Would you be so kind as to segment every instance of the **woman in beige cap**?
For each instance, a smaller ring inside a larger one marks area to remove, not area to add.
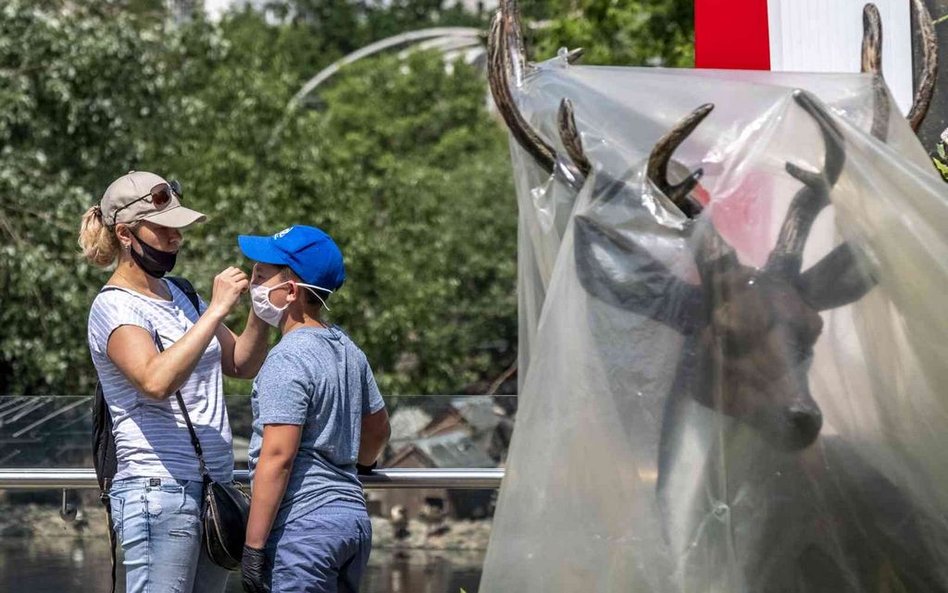
[[[223,592],[229,572],[212,563],[202,546],[201,517],[202,470],[175,393],[179,391],[203,452],[207,474],[215,481],[232,481],[233,463],[231,433],[223,395],[223,376],[254,378],[265,358],[268,326],[251,311],[244,332],[238,336],[222,323],[249,285],[249,277],[233,266],[216,275],[210,304],[196,296],[186,281],[163,278],[174,266],[182,240],[181,230],[205,219],[204,215],[181,205],[181,186],[148,172],[133,171],[110,184],[99,204],[89,209],[82,219],[79,242],[88,261],[100,267],[117,266],[91,306],[87,339],[113,425],[117,470],[108,492],[113,524],[123,547],[128,592]]]

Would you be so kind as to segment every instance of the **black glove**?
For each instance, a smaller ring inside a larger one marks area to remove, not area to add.
[[[243,549],[243,553],[241,567],[243,590],[247,593],[270,593],[270,587],[266,580],[265,574],[266,558],[264,550],[258,549],[245,545]]]
[[[377,460],[369,466],[363,465],[356,462],[357,474],[360,475],[370,475],[377,466],[378,462]]]

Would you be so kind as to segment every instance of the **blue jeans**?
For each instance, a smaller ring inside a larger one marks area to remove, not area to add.
[[[212,563],[202,545],[202,529],[200,519],[202,482],[196,481],[179,481],[167,478],[132,478],[115,482],[109,492],[113,525],[123,550],[127,593],[223,593],[230,572]]]
[[[362,575],[368,562],[371,549],[372,527],[365,507],[351,503],[331,503],[288,522],[271,533],[266,550],[271,570],[271,593],[357,593]]]

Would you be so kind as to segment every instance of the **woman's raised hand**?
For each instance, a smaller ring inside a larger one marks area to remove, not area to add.
[[[212,298],[207,310],[213,310],[222,316],[227,315],[240,299],[241,294],[249,290],[250,280],[246,273],[235,267],[229,267],[217,275],[214,280]]]

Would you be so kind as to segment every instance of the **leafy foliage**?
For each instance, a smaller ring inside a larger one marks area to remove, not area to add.
[[[482,9],[468,13],[460,2],[449,5],[443,0],[391,0],[384,2],[370,2],[346,0],[272,0],[265,5],[269,11],[296,27],[306,30],[311,38],[325,51],[347,54],[374,41],[407,31],[431,27],[460,26],[485,26],[487,16]]]
[[[119,15],[114,19],[96,10],[69,17],[13,0],[0,9],[0,174],[0,234],[3,238],[0,272],[0,390],[7,392],[89,391],[92,374],[78,371],[88,366],[88,354],[83,342],[85,321],[96,275],[77,255],[76,236],[80,215],[91,202],[89,189],[140,159],[147,142],[165,142],[161,127],[148,125],[148,120],[161,121],[175,105],[163,99],[170,82],[165,66],[160,30],[137,32],[130,17]]]
[[[946,150],[946,144],[945,140],[940,140],[936,145],[930,156],[936,169],[944,181],[948,182],[948,150]]]
[[[585,48],[583,63],[591,65],[648,66],[691,67],[694,62],[693,2],[677,0],[541,0],[524,3],[523,12],[547,25],[533,28],[533,39],[528,39],[532,59],[538,60],[552,58],[560,47]]]
[[[424,52],[366,60],[344,70],[321,92],[318,108],[286,113],[287,102],[310,75],[352,49],[407,28],[441,25],[483,25],[487,15],[444,6],[437,0],[403,0],[383,5],[317,0],[275,3],[291,17],[276,25],[250,9],[236,12],[217,25],[198,17],[177,25],[163,14],[164,3],[150,0],[111,0],[93,3],[9,0],[0,9],[0,328],[0,393],[89,393],[95,380],[85,340],[88,306],[108,274],[84,264],[75,242],[82,213],[96,201],[111,180],[130,169],[152,170],[183,181],[185,203],[210,215],[208,223],[187,231],[178,269],[207,296],[215,273],[232,263],[248,268],[235,243],[237,233],[272,233],[297,222],[320,226],[336,237],[345,254],[349,279],[331,303],[330,319],[340,324],[364,347],[385,393],[452,393],[480,389],[516,359],[516,213],[505,133],[488,112],[484,75],[474,67]],[[668,64],[688,61],[687,2],[582,0],[576,8],[541,3],[529,8],[540,18],[563,14],[537,33],[538,55],[548,57],[558,45],[586,45],[592,62],[644,63],[656,55]],[[246,305],[229,320],[239,331],[248,312]],[[228,393],[247,392],[247,383],[228,382]],[[577,9],[588,15],[588,22],[573,16]],[[334,24],[316,17],[333,14]]]

